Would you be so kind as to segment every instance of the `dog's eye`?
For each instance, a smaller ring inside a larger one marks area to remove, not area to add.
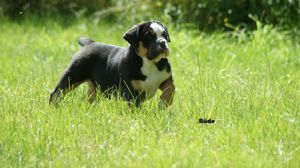
[[[149,30],[145,32],[146,37],[147,36],[151,36],[155,35],[155,32],[151,29],[149,29]]]
[[[166,38],[168,41],[169,43],[170,41],[169,36],[167,31],[165,31],[167,30],[163,31],[162,36]]]
[[[149,32],[149,34],[154,35],[155,35],[155,33],[153,29],[150,29]]]
[[[155,36],[155,32],[154,31],[150,29],[150,30],[145,33],[145,38],[150,39],[154,38]]]
[[[165,31],[163,31],[162,36],[166,38],[167,38],[167,32]]]

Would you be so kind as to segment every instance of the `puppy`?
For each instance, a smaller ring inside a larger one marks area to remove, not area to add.
[[[64,95],[86,81],[88,84],[88,100],[92,101],[98,91],[109,97],[110,95],[115,94],[120,95],[123,99],[133,103],[137,106],[146,99],[153,97],[159,88],[162,92],[161,99],[159,104],[168,106],[172,104],[175,88],[172,75],[171,66],[169,60],[169,45],[170,39],[167,28],[161,23],[156,21],[149,21],[134,26],[124,34],[123,38],[130,44],[129,47],[122,47],[96,42],[87,38],[80,38],[79,43],[82,47],[80,51],[76,53],[68,67],[65,71],[53,92],[51,93],[49,103],[56,102]]]

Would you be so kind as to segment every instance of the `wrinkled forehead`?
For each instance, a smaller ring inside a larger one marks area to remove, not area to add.
[[[152,24],[151,22],[150,28],[152,28],[152,29],[156,34],[157,36],[161,36],[165,30],[165,29],[166,28],[161,25],[155,22],[153,22]]]

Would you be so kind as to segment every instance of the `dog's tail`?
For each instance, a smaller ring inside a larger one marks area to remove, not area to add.
[[[78,41],[79,45],[84,46],[88,45],[94,42],[94,41],[86,37],[80,37]]]

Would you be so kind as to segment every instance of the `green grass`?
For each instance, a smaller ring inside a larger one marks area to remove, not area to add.
[[[54,88],[72,56],[80,48],[76,40],[83,35],[88,36],[98,41],[127,46],[121,35],[131,26],[123,26],[103,23],[93,24],[84,19],[66,27],[53,21],[30,20],[20,23],[12,23],[2,18],[0,28],[0,167],[150,167],[300,167],[300,39],[289,32],[268,26],[258,26],[258,30],[253,32],[241,32],[207,34],[189,30],[178,30],[169,25],[171,37],[171,61],[177,90],[174,103],[169,109],[157,109],[160,91],[140,108],[129,107],[126,102],[117,99],[109,100],[98,95],[96,102],[89,104],[85,101],[87,86],[81,86],[67,96],[58,108],[48,105],[49,92]],[[211,118],[216,120],[215,124],[198,124],[199,118]]]

